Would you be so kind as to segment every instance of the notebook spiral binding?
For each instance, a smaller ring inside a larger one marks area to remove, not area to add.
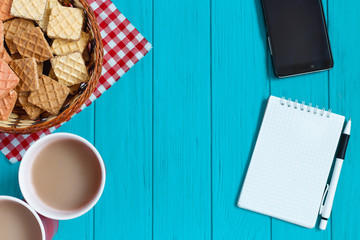
[[[319,107],[317,104],[314,108],[310,102],[308,105],[305,105],[305,101],[302,101],[300,104],[297,99],[295,101],[291,101],[291,98],[285,99],[285,97],[282,97],[280,100],[280,104],[288,107],[292,107],[295,109],[299,109],[302,111],[311,112],[314,114],[320,114],[318,115],[323,116],[325,115],[329,119],[332,111],[330,108],[327,112],[324,107],[320,110],[319,111]]]

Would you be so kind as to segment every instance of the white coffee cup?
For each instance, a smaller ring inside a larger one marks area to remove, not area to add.
[[[19,170],[19,183],[21,191],[25,199],[35,210],[35,211],[44,216],[52,219],[61,220],[66,220],[76,218],[86,213],[93,208],[100,198],[103,192],[105,184],[106,174],[105,166],[101,156],[94,146],[89,142],[85,139],[76,135],[67,133],[55,133],[42,138],[34,143],[28,150],[25,154],[21,162]],[[100,187],[98,191],[94,197],[88,204],[81,208],[76,210],[68,211],[64,211],[52,208],[43,202],[36,193],[32,180],[32,166],[36,157],[38,153],[50,144],[60,140],[72,140],[78,141],[86,145],[95,155],[99,163],[101,170],[101,180]]]
[[[5,200],[17,203],[23,206],[27,209],[29,210],[29,211],[34,217],[39,226],[41,231],[41,236],[43,237],[39,240],[45,240],[45,231],[43,223],[40,218],[38,214],[36,213],[34,209],[30,207],[27,203],[19,199],[13,197],[7,196],[0,196],[0,201],[3,200]],[[0,237],[1,239],[1,235]]]

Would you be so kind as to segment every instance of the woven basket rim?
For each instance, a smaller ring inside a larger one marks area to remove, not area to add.
[[[103,45],[101,36],[99,26],[96,20],[95,14],[86,0],[77,0],[83,7],[87,14],[87,16],[95,42],[93,54],[95,59],[93,72],[88,82],[88,86],[86,88],[81,94],[69,107],[52,119],[44,122],[40,122],[26,127],[18,128],[12,126],[6,127],[0,126],[0,132],[12,134],[30,134],[38,132],[42,130],[46,130],[60,125],[65,122],[71,119],[73,115],[77,113],[80,108],[84,105],[87,99],[89,99],[95,90],[98,84],[102,69],[104,53],[103,52]]]

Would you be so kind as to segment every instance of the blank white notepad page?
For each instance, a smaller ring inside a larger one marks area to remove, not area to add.
[[[271,96],[269,99],[262,124],[238,203],[239,207],[267,215],[310,228],[315,226],[323,193],[345,120],[342,116],[318,109],[290,101]]]

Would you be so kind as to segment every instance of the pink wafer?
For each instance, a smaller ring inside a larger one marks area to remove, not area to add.
[[[0,60],[0,98],[9,93],[10,91],[11,90],[15,88],[19,82],[19,78],[18,77],[11,69],[8,65],[7,63],[2,60]]]
[[[13,0],[0,0],[0,21],[4,21],[9,19],[13,17],[12,15],[11,17],[10,11]]]
[[[0,49],[3,45],[4,39],[4,25],[2,21],[0,21]]]
[[[11,59],[12,60],[10,56],[5,49],[4,46],[0,46],[0,59],[6,62],[6,63],[10,63]]]
[[[0,120],[8,120],[9,117],[14,107],[17,100],[17,95],[16,91],[12,90],[11,91],[1,98],[0,99]]]

